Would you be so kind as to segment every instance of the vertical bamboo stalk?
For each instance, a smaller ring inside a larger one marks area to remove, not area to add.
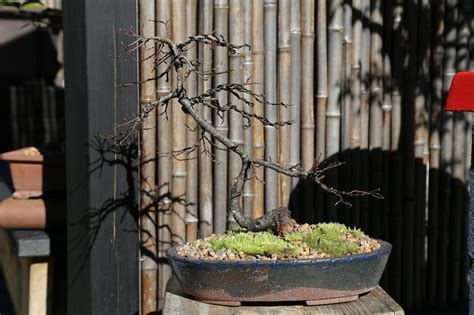
[[[441,130],[440,191],[440,199],[439,203],[440,207],[439,218],[440,227],[438,260],[439,264],[438,275],[439,275],[437,300],[439,304],[444,304],[447,300],[449,280],[448,275],[448,262],[447,258],[449,253],[449,223],[452,210],[451,202],[452,198],[451,184],[452,180],[453,136],[453,114],[446,111],[442,113]],[[451,82],[456,70],[455,66],[456,62],[457,16],[457,0],[446,0],[444,41],[445,53],[443,63],[443,105],[446,98]]]
[[[265,56],[264,39],[264,32],[261,23],[264,18],[264,4],[263,0],[253,0],[252,19],[252,37],[253,57],[254,61],[253,68],[253,78],[256,83],[253,87],[253,92],[259,94],[263,94],[264,90],[264,60]],[[255,169],[256,173],[253,182],[253,188],[255,195],[253,206],[253,217],[261,217],[264,213],[264,186],[262,182],[264,178],[264,172],[262,167]],[[264,129],[262,125],[258,122],[255,122],[253,129],[253,137],[254,141],[253,152],[255,158],[259,159],[263,159],[265,155],[264,150],[265,150]],[[254,107],[254,114],[261,116],[264,115],[264,108],[263,104],[257,103]]]
[[[360,101],[360,142],[361,153],[360,174],[360,189],[367,190],[369,181],[368,177],[369,137],[369,82],[370,60],[370,27],[369,23],[370,19],[370,1],[366,1],[362,1],[361,13],[363,22],[362,24],[361,47],[361,78]],[[366,231],[370,232],[369,227],[369,223],[368,200],[364,197],[360,202],[361,211],[360,212],[361,227]]]
[[[200,237],[207,237],[211,235],[213,231],[213,192],[212,169],[212,159],[206,151],[212,149],[208,143],[201,141],[200,144],[199,167],[199,225]],[[199,33],[210,34],[213,30],[213,0],[204,0],[199,7],[200,12],[199,19]],[[212,70],[212,50],[204,44],[200,44],[198,48],[199,52],[199,58],[201,61],[201,73],[207,73]],[[199,94],[211,88],[213,82],[208,78],[198,80],[199,84]],[[206,106],[202,106],[202,114],[207,120],[212,121],[212,110]]]
[[[352,167],[351,186],[356,188],[361,187],[360,178],[360,170],[361,120],[360,104],[361,78],[361,53],[362,21],[361,9],[362,7],[362,0],[353,0],[352,5],[353,13],[352,17],[353,49],[352,72],[351,87],[352,120],[351,129],[351,160]],[[354,226],[360,226],[360,202],[359,198],[355,198],[353,202],[353,207],[351,211],[351,221]]]
[[[403,218],[404,224],[403,242],[404,250],[404,263],[403,267],[404,281],[405,286],[403,291],[402,300],[408,309],[412,309],[413,301],[415,276],[412,271],[414,267],[414,255],[415,217],[415,203],[416,199],[415,186],[415,159],[414,145],[415,139],[414,135],[415,127],[415,99],[416,77],[417,64],[416,55],[417,49],[416,44],[418,39],[417,28],[417,1],[406,1],[406,48],[404,58],[403,67],[404,71],[402,119],[404,124],[402,129],[403,149],[403,163],[404,177],[403,188],[404,214]]]
[[[384,163],[383,170],[384,175],[382,188],[385,196],[384,206],[382,226],[389,226],[390,202],[390,197],[389,193],[390,187],[390,156],[389,154],[391,142],[391,127],[392,105],[392,91],[393,93],[391,66],[392,37],[393,17],[393,2],[384,2],[383,5],[384,18],[383,25],[383,41],[382,45],[383,61],[383,103],[382,107],[383,111],[382,136],[382,148],[384,156],[383,159]],[[388,229],[383,229],[382,235],[385,239],[389,239]]]
[[[291,57],[290,34],[290,0],[283,0],[279,2],[278,13],[278,88],[279,102],[286,104],[290,104],[291,100],[291,94],[290,90],[291,84]],[[290,157],[290,145],[291,129],[287,125],[279,129],[279,163],[282,165],[289,165]],[[291,190],[291,179],[290,177],[279,174],[279,204],[287,206],[289,201]],[[287,107],[279,106],[279,121],[291,121],[291,107]]]
[[[382,33],[376,30],[377,28],[381,29],[383,26],[382,3],[380,0],[371,0],[370,25],[371,29],[370,38],[370,90],[369,105],[370,109],[369,130],[369,145],[370,152],[369,161],[371,166],[370,175],[370,187],[381,187],[383,174],[382,173],[382,151],[381,153],[383,137],[383,111],[382,107],[383,101],[383,66],[382,43]],[[375,237],[381,237],[381,200],[372,199],[370,202],[370,221],[371,231]]]
[[[390,286],[392,294],[397,301],[401,301],[402,287],[402,237],[403,233],[402,228],[402,203],[403,199],[402,190],[403,168],[401,139],[402,119],[402,107],[401,103],[402,85],[403,80],[402,76],[403,70],[401,66],[402,60],[402,36],[403,30],[402,17],[404,13],[403,2],[400,0],[394,2],[393,19],[393,36],[392,59],[392,91],[391,95],[392,101],[391,130],[390,148],[391,156],[391,169],[390,176],[392,177],[390,198],[392,202],[390,221],[392,225],[391,234],[391,240],[394,245],[390,264],[392,276],[390,280]]]
[[[197,206],[198,202],[198,158],[196,153],[198,150],[188,153],[187,160],[187,172],[188,176],[186,178],[186,200],[187,204],[186,217],[186,241],[193,241],[197,239],[198,229],[198,210]],[[186,5],[186,37],[196,35],[197,9],[197,0],[187,0]],[[198,141],[197,124],[191,116],[187,114],[186,119],[186,123],[188,127],[187,138],[187,147],[198,146]],[[190,73],[185,84],[188,95],[194,96],[198,94],[197,78],[198,80],[196,73]],[[186,55],[189,60],[195,60],[197,57],[197,46],[193,46],[187,51]]]
[[[277,10],[277,0],[264,0],[264,28],[265,36],[264,40],[265,46],[265,77],[264,88],[267,101],[271,103],[276,103],[277,99]],[[277,179],[277,173],[269,168],[264,169],[265,177],[265,211],[269,211],[276,208],[278,204],[277,194],[278,190]],[[265,126],[265,159],[273,161],[278,161],[277,148],[277,136],[275,128],[271,126]],[[277,107],[270,104],[265,104],[265,117],[271,121],[277,121]]]
[[[291,91],[291,120],[295,122],[291,127],[290,165],[297,165],[300,161],[300,141],[301,99],[301,1],[296,1],[291,3],[290,12],[290,34],[291,56]],[[298,178],[292,178],[291,185],[293,190],[297,187],[299,180]],[[293,205],[298,209],[299,200],[299,196],[296,196],[296,203]]]
[[[249,0],[242,0],[243,16],[242,14],[243,22],[243,31],[242,35],[244,43],[251,44],[252,42],[252,7],[253,1]],[[253,205],[254,195],[252,181],[245,182],[243,193],[243,204],[244,214],[247,216],[252,216],[253,212]],[[243,52],[244,56],[243,67],[243,81],[251,80],[253,76],[253,54],[251,50],[245,49]],[[247,154],[252,155],[253,145],[253,129],[252,124],[244,128],[244,150]],[[251,101],[251,96],[246,95],[247,100]]]
[[[157,265],[156,260],[157,250],[156,211],[153,200],[156,185],[155,180],[156,168],[155,170],[156,147],[156,110],[153,110],[143,122],[143,127],[140,134],[140,233],[141,245],[143,249],[141,255],[141,297],[142,313],[148,313],[157,311]],[[140,29],[140,34],[144,36],[154,36],[155,32],[155,3],[148,1],[139,1]],[[144,81],[153,76],[155,58],[149,58],[150,54],[154,54],[154,42],[148,42],[140,48],[140,61],[139,65],[140,69],[140,81]],[[156,101],[156,90],[155,81],[150,81],[140,84],[140,101],[141,109],[144,110],[151,102]]]
[[[178,151],[187,147],[187,142],[186,116],[176,99],[173,99],[171,106],[172,132],[172,143],[173,151]],[[179,159],[173,159],[172,186],[172,195],[174,197],[186,200],[186,186],[187,168],[186,161],[181,158]],[[183,9],[186,5],[186,0],[172,1],[172,33],[173,41],[178,42],[185,40],[186,36],[186,18]],[[186,206],[181,202],[177,202],[172,205],[173,210],[172,223],[172,239],[173,243],[183,243],[186,239]],[[176,79],[176,75],[173,71],[172,82],[175,87]]]
[[[317,88],[316,121],[316,131],[315,140],[311,140],[316,142],[315,156],[309,158],[319,158],[322,160],[326,158],[326,114],[328,94],[328,78],[327,45],[327,1],[318,1],[317,14],[317,34],[316,38],[317,48]],[[316,196],[313,202],[312,192],[309,192],[310,196],[307,201],[310,207],[314,204],[314,210],[310,208],[305,211],[314,211],[314,222],[322,222],[324,218],[324,202],[325,196],[321,188],[316,187]],[[308,134],[314,126],[314,119],[308,119],[308,122],[303,123],[302,128],[306,125],[309,127]],[[302,97],[304,103],[309,97]],[[306,137],[302,133],[302,138]],[[308,196],[307,191],[304,196]],[[302,96],[305,94],[302,91]],[[305,154],[302,150],[302,154]]]
[[[314,0],[304,0],[301,2],[302,18],[302,29],[301,78],[302,76],[301,85],[301,159],[303,169],[310,169],[314,161],[315,141],[314,99],[313,95],[314,91],[314,43],[315,39],[314,28],[314,23],[315,5]],[[303,210],[303,217],[305,222],[313,222],[314,218],[314,210],[313,205],[314,201],[313,192],[314,187],[313,183],[305,182],[303,194],[305,201],[301,206]],[[326,63],[321,63],[318,62],[323,68]]]
[[[371,8],[370,59],[370,92],[369,101],[370,113],[369,136],[369,162],[371,166],[370,177],[370,187],[381,187],[383,174],[382,171],[382,155],[381,153],[383,137],[383,111],[382,107],[383,99],[383,86],[382,88],[383,72],[382,39],[382,33],[375,30],[383,27],[383,18],[381,10],[382,5],[381,1],[371,1]],[[373,235],[377,237],[381,237],[381,202],[378,200],[370,200],[370,224]]]
[[[214,233],[220,233],[224,232],[226,228],[227,208],[227,196],[228,192],[227,185],[227,151],[216,148],[214,152],[216,162],[214,165],[214,183],[217,183],[214,187]],[[226,38],[228,37],[228,16],[229,4],[227,0],[214,1],[214,28],[218,34],[220,34]],[[215,70],[218,74],[214,78],[214,86],[228,82],[228,64],[227,49],[218,46],[214,51]],[[228,135],[228,120],[227,113],[223,113],[222,118],[214,112],[214,121],[218,130],[226,136]],[[217,98],[221,106],[227,105],[228,100],[228,96],[225,92],[219,94]],[[219,142],[215,142],[218,147]]]
[[[344,13],[343,14],[344,19],[343,26],[344,30],[343,43],[343,54],[342,76],[341,129],[341,159],[347,164],[345,168],[341,169],[340,180],[340,189],[348,190],[352,188],[350,183],[352,170],[351,159],[351,134],[352,122],[351,87],[353,78],[352,74],[353,58],[352,25],[352,0],[345,0],[343,4]],[[347,224],[352,225],[354,224],[351,222],[353,209],[346,208],[344,209],[340,209],[341,214],[340,215],[342,221]]]
[[[232,43],[242,43],[241,3],[240,0],[229,0],[229,41]],[[243,146],[243,134],[242,123],[243,123],[241,114],[236,111],[229,111],[229,136],[231,140],[239,146]],[[243,61],[242,55],[239,51],[234,54],[229,54],[229,68],[230,72],[229,79],[231,83],[242,83],[243,72],[242,71]],[[241,158],[235,153],[230,151],[228,161],[229,165],[228,182],[230,188],[239,174],[241,166]],[[235,105],[238,110],[242,110],[242,102],[232,94],[230,94],[229,101],[231,104]],[[229,212],[227,220],[229,224],[235,224],[235,220],[230,212]]]
[[[382,202],[382,214],[381,227],[389,227],[391,222],[390,218],[391,210],[390,185],[391,178],[390,173],[391,169],[390,156],[390,146],[392,106],[392,97],[391,93],[393,92],[391,65],[392,37],[393,17],[393,1],[383,2],[383,40],[382,44],[383,64],[383,102],[382,107],[383,111],[382,134],[382,165],[383,180],[381,188],[384,199]],[[381,282],[384,288],[388,288],[390,279],[388,272],[384,274]],[[386,228],[382,228],[381,237],[388,240],[390,239],[390,229]]]
[[[433,17],[431,66],[431,92],[430,134],[429,147],[430,151],[429,188],[429,197],[428,201],[429,205],[428,224],[428,247],[427,270],[427,284],[426,299],[428,305],[435,305],[437,302],[436,291],[437,293],[438,263],[439,221],[439,192],[440,144],[440,126],[441,110],[443,106],[442,99],[443,75],[443,60],[444,50],[443,46],[444,24],[444,0],[438,0],[433,3]]]
[[[326,114],[326,159],[331,162],[335,162],[339,160],[340,142],[341,110],[340,106],[341,96],[342,53],[343,25],[343,8],[341,0],[331,0],[329,11],[328,42],[328,98]],[[326,211],[326,220],[331,221],[336,221],[338,216],[338,210],[334,205],[336,199],[332,196],[327,196]],[[327,176],[327,184],[333,187],[338,187],[338,170],[334,168]]]
[[[164,260],[166,256],[166,250],[171,246],[171,223],[172,219],[171,199],[169,198],[172,178],[171,176],[172,168],[172,161],[168,153],[172,151],[171,126],[171,122],[163,112],[157,111],[157,121],[158,167],[157,181],[158,185],[158,195],[162,202],[158,210],[158,217],[159,257]],[[171,267],[167,264],[159,264],[159,285],[158,289],[159,305],[159,309],[163,305],[166,285],[167,282],[171,276]],[[171,15],[171,4],[169,0],[160,0],[157,2],[156,15],[158,21],[168,21]],[[159,98],[169,93],[171,88],[170,82],[164,77],[157,80],[157,97]],[[156,34],[159,36],[168,36],[168,29],[162,24],[157,23],[156,28]],[[167,64],[162,64],[158,66],[158,74],[166,70]],[[157,58],[162,56],[160,53]]]
[[[417,308],[423,305],[425,293],[425,283],[424,279],[426,270],[424,262],[425,252],[426,220],[427,205],[426,202],[426,187],[428,183],[426,181],[428,157],[428,111],[430,99],[430,95],[428,87],[430,78],[430,58],[431,54],[430,45],[430,38],[421,33],[417,38],[417,44],[418,48],[417,55],[418,75],[415,92],[415,139],[414,143],[415,151],[415,192],[416,196],[415,207],[414,246],[414,276],[414,307]],[[429,34],[431,33],[431,9],[429,0],[421,0],[418,9],[419,13],[417,17],[418,23],[417,28]]]
[[[450,302],[458,302],[464,281],[461,271],[465,253],[461,250],[464,237],[464,229],[460,228],[463,224],[465,205],[466,173],[465,169],[466,159],[466,131],[468,128],[468,123],[467,114],[462,112],[454,112],[453,139],[453,169],[452,192],[452,207],[450,239],[450,268],[452,277],[450,277],[451,290],[449,292],[449,298]],[[469,48],[470,27],[469,22],[470,1],[458,1],[459,12],[457,21],[456,66],[456,71],[468,71],[468,66],[470,53]]]

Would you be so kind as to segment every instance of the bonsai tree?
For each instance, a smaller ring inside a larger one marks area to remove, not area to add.
[[[244,185],[252,176],[254,167],[258,166],[271,169],[287,176],[296,177],[315,182],[327,193],[333,195],[337,198],[336,204],[341,204],[349,207],[352,205],[347,201],[348,197],[369,196],[377,198],[382,198],[377,189],[370,191],[353,190],[345,191],[326,185],[323,181],[325,171],[341,164],[340,162],[323,166],[316,159],[310,170],[303,169],[300,165],[284,166],[267,159],[257,159],[246,153],[241,145],[234,142],[216,128],[215,124],[200,114],[200,107],[206,106],[222,115],[226,112],[235,111],[241,115],[248,126],[254,122],[277,128],[290,125],[293,121],[271,121],[266,118],[253,113],[252,108],[255,103],[268,104],[279,106],[289,106],[285,103],[269,103],[263,94],[256,94],[249,88],[253,83],[249,81],[244,83],[232,82],[218,85],[196,96],[188,95],[185,86],[185,81],[192,72],[203,78],[213,76],[215,73],[200,73],[201,60],[189,60],[185,52],[193,45],[200,44],[208,45],[212,50],[216,47],[225,47],[230,54],[235,54],[241,49],[251,49],[247,44],[238,45],[230,43],[222,36],[214,34],[202,34],[188,37],[185,41],[177,43],[168,38],[156,36],[149,37],[138,34],[131,30],[122,30],[134,40],[126,48],[128,52],[134,52],[150,42],[154,42],[156,49],[148,58],[157,57],[156,72],[160,64],[167,64],[166,70],[157,74],[154,78],[147,80],[156,80],[163,77],[171,78],[171,71],[176,73],[176,84],[169,93],[163,96],[158,100],[149,104],[139,113],[119,126],[118,139],[119,144],[126,142],[130,137],[131,133],[140,130],[144,121],[155,108],[161,108],[164,113],[168,110],[172,99],[176,99],[181,106],[182,111],[193,118],[203,133],[202,142],[210,136],[222,144],[225,148],[237,154],[241,160],[240,172],[231,187],[229,201],[229,211],[241,227],[253,232],[264,231],[274,226],[277,234],[282,234],[292,229],[296,222],[292,219],[289,209],[283,207],[271,210],[259,218],[254,218],[244,215],[240,203]],[[244,105],[242,107],[231,104],[219,104],[215,96],[220,93],[230,93]],[[179,150],[184,153],[191,148]]]

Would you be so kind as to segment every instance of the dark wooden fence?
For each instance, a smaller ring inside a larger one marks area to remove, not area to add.
[[[454,72],[474,69],[474,49],[472,1],[456,0],[409,0],[401,1],[363,0],[303,1],[249,0],[189,0],[140,2],[140,25],[142,33],[166,35],[178,41],[191,34],[217,32],[234,43],[250,43],[253,49],[229,56],[220,47],[213,50],[198,46],[189,51],[189,56],[202,58],[204,70],[215,69],[219,74],[211,81],[200,82],[195,76],[188,79],[187,92],[196,93],[225,81],[242,82],[251,77],[256,92],[265,94],[270,101],[281,101],[293,105],[287,108],[255,105],[255,113],[282,120],[296,120],[292,126],[275,129],[265,129],[257,123],[243,130],[241,116],[214,117],[220,128],[255,156],[271,158],[285,165],[300,163],[307,169],[318,156],[328,161],[344,161],[347,165],[327,173],[327,182],[339,188],[381,189],[384,200],[354,199],[352,208],[335,207],[333,200],[311,184],[277,175],[270,171],[257,170],[257,179],[247,185],[243,201],[244,211],[258,217],[270,208],[288,205],[300,222],[338,221],[362,228],[374,237],[386,239],[393,244],[393,253],[381,285],[407,310],[416,310],[429,306],[439,306],[466,301],[468,260],[466,253],[466,178],[470,166],[471,114],[443,112],[443,104]],[[160,195],[184,198],[186,203],[172,203],[172,198],[163,198],[158,214],[158,229],[150,232],[158,238],[156,250],[159,256],[174,242],[183,242],[223,231],[232,220],[226,213],[229,185],[239,168],[232,153],[215,150],[215,164],[205,155],[186,161],[172,160],[168,153],[196,143],[197,135],[184,125],[186,118],[179,106],[173,105],[169,119],[162,115],[148,122],[157,128],[143,134],[148,144],[142,147],[148,157],[157,152],[157,166],[149,167],[145,178],[152,178]],[[141,100],[147,102],[168,91],[174,82],[163,80],[142,88]],[[170,273],[169,266],[163,263],[158,274],[160,296]],[[141,79],[152,77],[153,61],[142,64]],[[146,270],[152,270],[164,260],[146,261]],[[235,99],[226,96],[218,101],[226,103]],[[156,20],[169,21],[166,27]]]

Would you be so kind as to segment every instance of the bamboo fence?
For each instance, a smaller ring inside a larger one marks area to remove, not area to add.
[[[372,236],[386,239],[394,245],[382,286],[408,311],[463,301],[467,293],[466,276],[468,265],[464,236],[466,224],[467,173],[470,167],[471,115],[446,113],[442,109],[454,72],[474,68],[472,2],[463,0],[372,0],[291,1],[261,0],[188,0],[176,1],[156,0],[155,20],[169,21],[166,27],[158,22],[154,27],[156,33],[179,41],[191,34],[215,32],[238,44],[245,42],[251,45],[251,50],[230,56],[225,49],[196,46],[187,53],[190,58],[198,57],[202,63],[202,72],[215,71],[216,75],[206,80],[190,77],[186,86],[188,93],[199,93],[224,82],[252,82],[252,91],[265,94],[270,102],[283,101],[289,108],[258,104],[253,109],[255,114],[282,121],[293,120],[293,125],[279,129],[265,128],[256,121],[248,129],[240,115],[233,113],[221,117],[207,109],[200,109],[204,115],[213,119],[218,129],[243,146],[244,150],[259,158],[266,157],[287,166],[300,164],[308,169],[316,159],[347,162],[343,167],[329,172],[325,180],[330,184],[343,189],[380,189],[386,200],[353,199],[351,210],[334,206],[334,201],[311,183],[276,175],[273,171],[256,168],[254,178],[245,185],[242,202],[245,213],[259,216],[273,208],[290,204],[298,220],[302,222],[338,221],[362,228]],[[155,184],[161,201],[158,214],[158,256],[163,257],[164,250],[173,242],[178,243],[222,232],[234,223],[227,213],[228,190],[240,166],[239,159],[232,154],[200,142],[192,121],[174,104],[169,117],[157,113],[156,143],[142,148],[143,158],[156,144],[157,159]],[[141,99],[155,99],[170,89],[174,81],[161,80],[150,90],[143,86]],[[181,161],[170,158],[169,152],[198,143],[198,158]],[[160,297],[170,273],[168,266],[160,263],[157,282]],[[242,106],[235,97],[223,93],[216,99],[223,104],[231,103]],[[203,153],[213,149],[213,157]],[[148,95],[155,88],[157,96]]]

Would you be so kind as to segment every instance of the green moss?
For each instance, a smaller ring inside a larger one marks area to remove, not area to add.
[[[232,250],[233,252],[238,253],[243,252],[250,255],[269,255],[273,254],[289,256],[290,255],[296,255],[301,250],[299,247],[293,246],[284,240],[267,232],[262,232],[256,233],[241,231],[233,231],[231,234],[224,238],[215,237],[208,240],[215,251],[217,251],[223,248]]]
[[[359,244],[359,239],[367,239],[368,237],[363,232],[358,229],[349,228],[342,224],[336,223],[322,223],[312,226],[306,231],[294,232],[285,234],[284,239],[267,232],[250,232],[245,229],[239,228],[231,231],[224,235],[217,235],[211,237],[206,240],[215,252],[221,249],[226,249],[230,250],[235,254],[244,253],[250,255],[270,256],[274,253],[280,257],[296,257],[305,248],[310,248],[320,254],[327,254],[333,257],[359,253],[363,250]],[[351,235],[351,239],[347,239],[346,235]]]
[[[368,238],[363,232],[358,229],[354,229],[348,228],[342,224],[336,223],[320,223],[322,224],[315,225],[311,231],[307,232],[296,232],[285,235],[285,239],[288,241],[300,241],[305,243],[312,249],[318,252],[328,254],[331,256],[342,256],[350,254],[355,254],[361,252],[361,248],[359,244],[346,239],[345,235],[349,233],[358,238]]]

